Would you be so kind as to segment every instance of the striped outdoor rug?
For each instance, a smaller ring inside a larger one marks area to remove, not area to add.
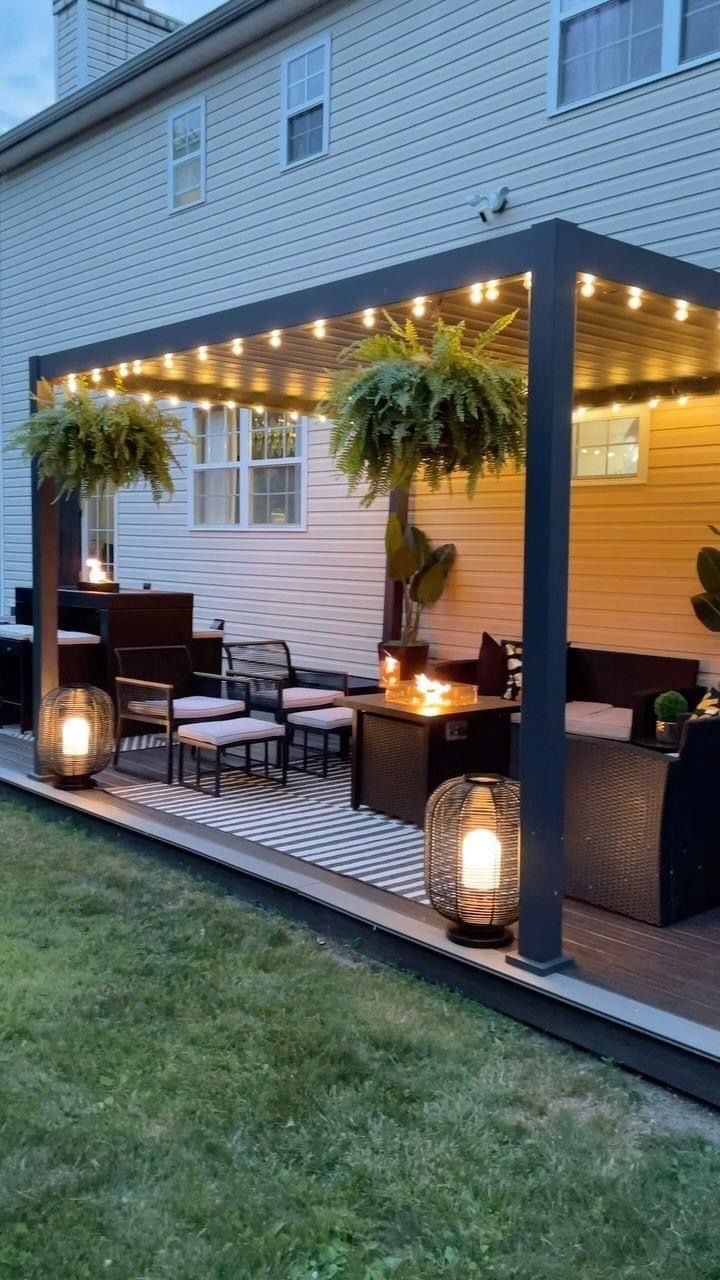
[[[234,771],[224,772],[220,798],[163,783],[143,782],[107,788],[115,796],[232,835],[237,835],[283,853],[418,902],[426,902],[423,867],[423,833],[416,828],[365,809],[354,811],[350,808],[350,769],[346,763],[332,760],[327,780],[291,769],[286,789],[271,780]]]
[[[165,735],[136,735],[122,739],[120,750],[124,752],[151,747],[162,747],[165,743]],[[0,726],[0,735],[9,737],[29,743],[34,741],[34,734],[32,730],[21,731],[18,725]]]

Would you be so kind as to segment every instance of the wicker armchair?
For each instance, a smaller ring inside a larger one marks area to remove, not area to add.
[[[166,780],[169,785],[173,780],[173,744],[175,731],[180,724],[233,718],[249,714],[250,699],[248,682],[237,676],[193,672],[189,648],[183,646],[159,646],[116,649],[115,654],[118,673],[116,677],[117,719],[114,764],[118,768],[120,747],[127,725],[132,723],[164,732],[166,739]],[[231,696],[221,696],[226,689]]]
[[[717,807],[715,789],[720,772],[720,719],[705,719],[688,722],[678,755],[669,755],[624,742],[568,736],[565,885],[567,896],[654,925],[668,925],[720,905],[720,844],[717,833]]]
[[[284,641],[270,640],[255,642],[233,642],[224,645],[228,675],[241,678],[249,683],[252,709],[270,712],[278,723],[285,723],[289,713],[331,706],[340,693],[347,693],[348,678],[346,673],[312,668],[298,668],[293,664],[288,646]]]

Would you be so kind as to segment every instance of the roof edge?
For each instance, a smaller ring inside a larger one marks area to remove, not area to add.
[[[167,88],[300,17],[324,6],[330,0],[229,0],[224,4],[174,32],[126,62],[0,136],[0,175],[8,173]]]

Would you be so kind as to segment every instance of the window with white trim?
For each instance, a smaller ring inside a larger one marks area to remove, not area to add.
[[[551,108],[558,109],[578,105],[680,70],[683,66],[717,56],[720,52],[720,0],[558,0],[552,0],[551,63]]]
[[[257,407],[240,409],[217,405],[209,408],[199,407],[194,410],[196,445],[192,471],[191,526],[197,528],[286,529],[304,529],[305,485],[305,448],[306,420],[293,413]]]
[[[82,557],[84,566],[88,558],[97,559],[106,576],[114,579],[116,575],[116,506],[116,488],[109,484],[103,490],[95,489],[84,501],[82,512]]]
[[[289,52],[282,62],[281,161],[284,168],[297,165],[327,153],[329,144],[330,42],[331,37],[327,36]]]
[[[175,212],[199,203],[205,199],[205,108],[203,99],[195,102],[185,104],[171,113],[168,118],[168,198],[170,211]]]
[[[643,482],[647,475],[648,421],[646,412],[631,413],[621,410],[617,413],[589,413],[576,417],[573,426],[573,447],[572,476],[575,481],[588,482],[616,482],[626,481]]]

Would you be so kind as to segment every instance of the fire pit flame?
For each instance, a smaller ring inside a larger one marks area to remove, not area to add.
[[[395,677],[393,681],[386,684],[385,691],[386,701],[404,705],[416,711],[430,713],[451,710],[457,707],[469,706],[477,703],[477,691],[474,685],[445,683],[434,680],[424,674],[419,674],[412,680],[400,680]]]

